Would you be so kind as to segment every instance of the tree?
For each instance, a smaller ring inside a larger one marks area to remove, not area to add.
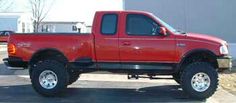
[[[52,6],[52,2],[53,4],[54,0],[29,0],[30,7],[32,15],[34,20],[33,19],[33,24],[34,32],[39,32],[39,27],[41,23],[45,18],[50,10]]]
[[[0,0],[0,12],[5,12],[10,8],[13,3],[13,1],[11,0]]]

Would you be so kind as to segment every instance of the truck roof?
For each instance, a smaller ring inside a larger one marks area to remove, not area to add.
[[[96,13],[102,12],[105,13],[115,13],[113,12],[122,13],[148,13],[150,12],[136,10],[121,10],[119,11],[96,11]]]

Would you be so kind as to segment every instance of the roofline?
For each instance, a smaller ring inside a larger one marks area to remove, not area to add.
[[[116,11],[95,11],[98,12],[114,12],[123,13],[121,12],[125,13],[123,12],[128,13],[150,13],[146,11],[136,10],[118,10]]]

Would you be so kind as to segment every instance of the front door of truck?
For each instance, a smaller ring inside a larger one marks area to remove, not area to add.
[[[120,58],[121,62],[142,63],[152,63],[150,62],[159,63],[168,63],[172,61],[174,61],[175,53],[175,41],[173,35],[165,36],[159,34],[160,23],[159,25],[156,20],[155,20],[149,16],[144,14],[124,14],[124,20],[126,21],[126,25],[123,29],[123,31],[120,35],[119,40],[120,54]]]
[[[97,18],[100,23],[96,23],[99,24],[95,26],[100,27],[102,28],[97,29],[95,36],[95,47],[96,59],[98,63],[99,68],[107,69],[105,68],[108,67],[120,68],[116,66],[110,66],[115,64],[113,63],[119,63],[119,56],[118,39],[118,21],[119,17],[118,14],[114,13],[108,14],[110,13],[105,13],[107,14],[100,14],[99,18]]]

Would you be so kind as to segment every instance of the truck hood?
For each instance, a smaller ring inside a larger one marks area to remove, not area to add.
[[[210,42],[213,43],[220,45],[225,44],[227,45],[226,41],[216,37],[208,35],[195,33],[187,33],[186,36],[187,39],[197,40]]]

